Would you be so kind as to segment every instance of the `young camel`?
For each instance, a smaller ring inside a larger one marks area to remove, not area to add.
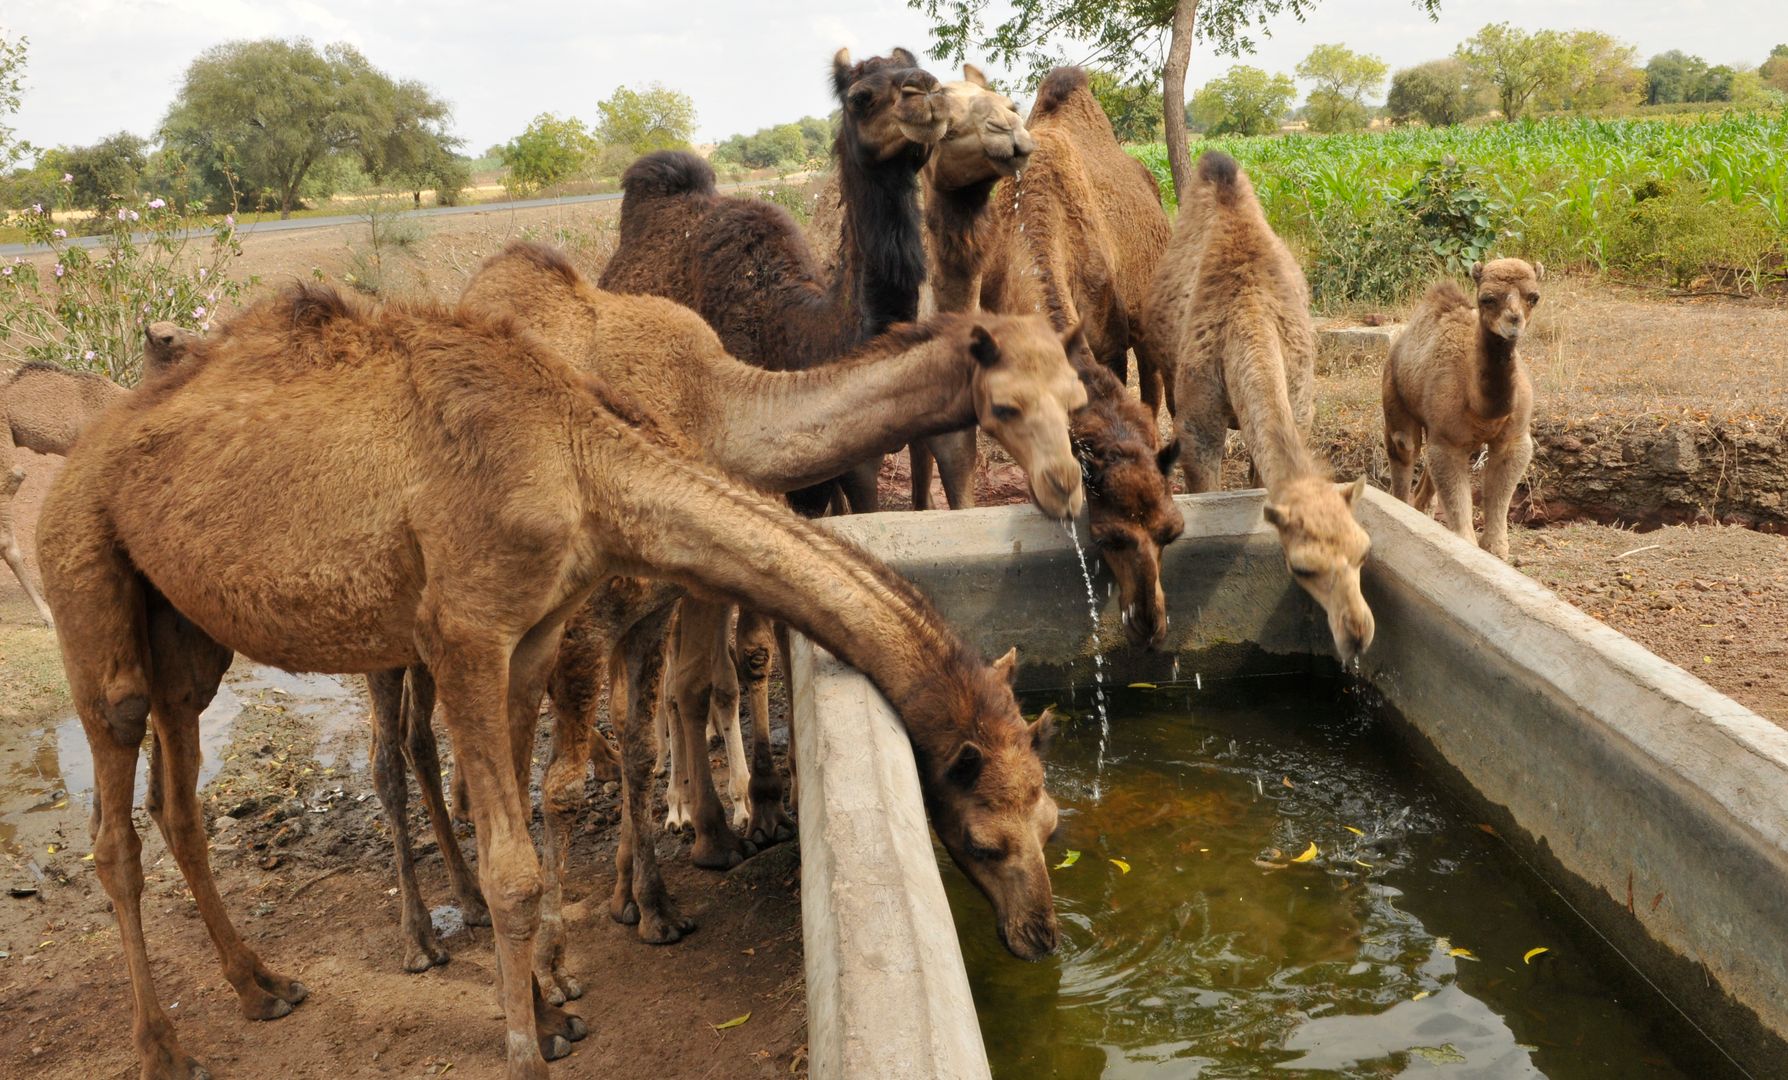
[[[706,322],[679,305],[655,297],[619,297],[593,288],[557,251],[519,242],[484,264],[460,299],[466,309],[513,316],[567,359],[640,406],[663,429],[674,430],[697,457],[752,488],[776,495],[837,474],[840,465],[901,444],[912,436],[979,423],[1034,477],[1062,476],[1032,488],[1041,508],[1059,518],[1078,512],[1078,497],[1062,502],[1053,493],[1077,483],[1080,469],[1069,440],[1069,415],[1086,403],[1086,394],[1067,360],[1066,348],[1040,317],[952,316],[894,330],[845,360],[800,372],[767,372],[730,357]],[[675,701],[680,748],[671,799],[682,803],[696,830],[695,862],[724,869],[755,848],[793,835],[770,754],[766,679],[753,684],[753,761],[748,768],[738,747],[738,681],[727,645],[732,605],[694,596],[682,602],[670,700]],[[549,686],[555,713],[555,746],[543,786],[548,852],[560,857],[569,841],[570,816],[580,804],[593,736],[594,710],[608,647],[625,628],[582,618],[571,621]],[[398,848],[408,967],[415,971],[444,958],[415,891],[399,776],[392,825]],[[733,729],[728,735],[735,812],[750,806],[744,842],[728,829],[707,766],[705,727],[710,716],[723,728],[730,713]],[[561,868],[548,858],[546,913],[553,920]],[[440,797],[438,766],[415,769],[421,789]],[[574,985],[561,972],[541,970],[543,986],[556,983],[568,997]],[[380,715],[392,718],[399,703],[389,689]],[[426,723],[409,726],[408,740],[428,739]],[[382,737],[405,729],[393,719],[380,720]],[[392,736],[386,761],[404,745]],[[434,760],[431,738],[420,759]]]
[[[1229,156],[1212,150],[1202,155],[1148,304],[1149,321],[1145,334],[1158,355],[1175,357],[1173,407],[1186,452],[1181,462],[1189,492],[1217,491],[1228,429],[1239,428],[1268,497],[1263,514],[1277,531],[1291,572],[1300,586],[1324,607],[1337,653],[1345,664],[1369,647],[1374,633],[1374,619],[1360,592],[1360,571],[1371,542],[1352,514],[1352,505],[1364,487],[1364,477],[1344,486],[1332,483],[1304,442],[1314,413],[1314,333],[1310,323],[1307,285],[1295,260],[1267,223],[1248,178]]]
[[[98,374],[71,370],[45,363],[29,363],[12,372],[0,386],[0,502],[0,553],[45,625],[54,626],[52,611],[27,573],[14,531],[12,500],[25,477],[24,466],[14,463],[14,448],[22,446],[41,454],[67,455],[77,436],[105,409],[131,392]],[[183,345],[197,337],[172,323],[156,322],[145,331],[143,378],[152,379],[178,362]]]
[[[528,829],[525,775],[538,703],[566,618],[601,583],[638,574],[741,599],[808,633],[869,675],[900,713],[911,737],[931,818],[945,846],[992,901],[1003,940],[1024,958],[1047,954],[1059,940],[1042,845],[1057,823],[1039,759],[1049,722],[1024,723],[1011,691],[1012,655],[991,666],[973,654],[907,582],[819,528],[654,444],[654,423],[503,318],[415,305],[366,310],[325,288],[299,286],[249,309],[194,348],[182,368],[100,419],[75,448],[44,506],[40,547],[69,683],[96,763],[95,865],[117,914],[132,988],[133,1036],[145,1078],[183,1080],[205,1073],[181,1048],[155,996],[142,929],[140,847],[131,818],[136,754],[151,723],[160,796],[151,810],[189,885],[246,1016],[275,1019],[306,998],[304,985],[268,970],[233,928],[210,872],[197,793],[198,719],[235,651],[289,670],[380,671],[426,661],[434,676],[476,817],[481,885],[492,914],[511,1080],[540,1080],[585,1025],[542,1000],[531,976],[541,880]],[[625,651],[629,724],[650,716],[662,620]],[[641,789],[651,752],[636,738],[629,746],[627,810],[634,833],[650,841]],[[634,872],[656,874],[649,841],[631,850]],[[264,422],[236,423],[245,408]]]
[[[1471,275],[1478,292],[1475,306],[1452,281],[1432,285],[1393,347],[1382,378],[1386,450],[1390,460],[1394,496],[1425,510],[1437,489],[1450,528],[1468,542],[1474,541],[1471,505],[1470,459],[1482,446],[1488,449],[1483,494],[1483,549],[1506,560],[1508,514],[1515,490],[1532,457],[1531,421],[1533,398],[1531,382],[1517,352],[1518,340],[1539,301],[1544,268],[1512,257],[1472,266]],[[1410,479],[1427,437],[1428,467],[1412,497]]]

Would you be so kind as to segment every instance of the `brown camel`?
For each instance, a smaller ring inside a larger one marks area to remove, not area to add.
[[[1191,191],[1184,195],[1174,239],[1161,265],[1148,306],[1147,336],[1158,356],[1173,357],[1176,422],[1186,449],[1182,464],[1189,492],[1217,491],[1228,429],[1239,428],[1268,497],[1263,514],[1278,532],[1293,577],[1326,610],[1332,637],[1343,663],[1369,648],[1374,632],[1373,617],[1360,592],[1360,569],[1371,543],[1351,512],[1365,479],[1337,487],[1305,444],[1313,415],[1315,335],[1309,319],[1308,289],[1298,264],[1267,223],[1248,178],[1228,155],[1211,150],[1200,157]]]
[[[531,976],[541,877],[527,828],[525,775],[537,707],[566,617],[603,581],[638,574],[744,601],[804,631],[867,673],[894,704],[909,732],[934,825],[946,848],[991,900],[1007,947],[1027,958],[1050,952],[1058,938],[1042,844],[1057,824],[1039,756],[1049,723],[1025,724],[1010,689],[1014,657],[984,664],[905,581],[825,531],[654,444],[652,421],[504,318],[416,305],[367,310],[324,288],[299,286],[248,309],[197,346],[178,370],[99,419],[73,452],[44,505],[40,548],[73,699],[91,745],[96,775],[95,864],[118,917],[133,990],[133,1034],[144,1076],[186,1078],[204,1073],[180,1047],[155,995],[142,931],[140,847],[131,818],[136,754],[151,723],[160,795],[153,810],[249,1018],[280,1017],[308,993],[300,983],[269,971],[234,931],[210,873],[197,791],[197,721],[235,651],[289,670],[374,672],[426,662],[433,673],[477,821],[480,879],[494,924],[509,1076],[537,1080],[585,1026],[542,1000]],[[628,652],[629,719],[650,716],[658,642]],[[643,829],[639,768],[651,766],[644,740],[631,740],[627,811]],[[649,843],[631,851],[636,871],[652,860]],[[234,420],[247,408],[263,422],[245,427]]]
[[[512,315],[581,369],[596,376],[688,442],[690,453],[753,488],[775,495],[837,474],[842,465],[902,444],[912,436],[979,423],[1034,477],[1059,477],[1033,487],[1039,506],[1056,518],[1077,513],[1080,468],[1069,440],[1069,416],[1087,401],[1062,343],[1040,317],[948,316],[889,332],[847,359],[801,372],[767,372],[727,356],[713,330],[690,310],[656,297],[621,297],[595,289],[559,254],[538,244],[515,244],[485,264],[461,296],[467,309]],[[696,828],[696,863],[724,869],[752,850],[727,828],[702,747],[710,718],[737,748],[739,677],[727,642],[732,606],[695,598],[683,602],[671,693],[683,736],[669,802]],[[544,786],[549,852],[563,852],[592,745],[591,724],[607,653],[627,627],[585,620],[603,607],[598,597],[569,626],[549,688],[556,716],[554,751]],[[769,753],[766,629],[747,625],[740,650],[753,704],[754,760],[749,768],[735,749],[732,795],[750,840],[764,845],[792,834]],[[410,871],[400,772],[391,815],[404,897],[406,968],[419,970],[446,957],[435,942]],[[426,725],[399,724],[396,693],[387,688],[379,731],[392,736],[385,758],[391,762],[409,739],[426,738]],[[440,835],[446,828],[437,767],[416,771]],[[555,909],[559,869],[548,861],[547,909]],[[542,971],[542,984],[567,983],[564,974]],[[432,744],[419,757],[432,762]]]
[[[14,532],[12,499],[26,476],[23,466],[14,462],[14,448],[20,445],[41,454],[67,454],[78,436],[104,410],[130,392],[100,375],[34,362],[16,369],[0,385],[0,527],[0,552],[45,625],[54,625],[51,609],[28,575]],[[179,361],[183,344],[197,337],[172,323],[157,322],[145,331],[144,379],[152,379]]]
[[[1475,306],[1451,280],[1434,284],[1419,304],[1392,350],[1382,378],[1385,438],[1395,496],[1425,510],[1437,489],[1450,528],[1469,542],[1475,540],[1471,510],[1470,458],[1482,447],[1488,451],[1483,490],[1483,549],[1506,560],[1508,515],[1514,492],[1531,459],[1532,385],[1516,350],[1519,338],[1539,299],[1544,267],[1507,257],[1471,267],[1471,275],[1478,292]],[[1413,497],[1409,488],[1414,467],[1427,437],[1428,466]]]
[[[824,276],[799,227],[786,210],[760,199],[719,197],[709,164],[690,153],[662,152],[644,156],[624,173],[619,246],[599,282],[606,291],[662,295],[692,308],[714,327],[728,353],[758,367],[794,371],[839,358],[896,323],[914,320],[925,269],[915,180],[931,149],[945,133],[946,101],[938,82],[903,48],[890,54],[852,65],[845,49],[833,58],[833,89],[842,109],[834,150],[845,214],[837,267]],[[861,463],[842,480],[844,496],[856,512],[875,510],[878,461]],[[833,485],[796,497],[804,512],[819,513],[831,500]]]
[[[1027,125],[1035,147],[1022,172],[1011,178],[937,173],[927,191],[925,225],[933,259],[933,286],[939,310],[1041,311],[1060,329],[1081,323],[1093,355],[1115,373],[1121,386],[1127,379],[1129,350],[1136,349],[1142,400],[1156,413],[1161,399],[1161,367],[1137,330],[1150,285],[1171,233],[1154,178],[1145,166],[1123,151],[1081,68],[1056,68],[1042,82]],[[935,456],[951,507],[973,505],[974,433],[963,432],[914,451],[912,471],[915,508],[929,508],[931,460]]]

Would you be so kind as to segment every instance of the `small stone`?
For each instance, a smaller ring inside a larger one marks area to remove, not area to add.
[[[213,823],[212,830],[213,835],[223,835],[240,826],[241,822],[237,818],[225,815],[220,817]]]
[[[29,885],[15,885],[8,888],[8,895],[14,898],[28,898],[38,895],[39,891],[37,887]]]
[[[259,867],[265,871],[270,871],[279,867],[283,862],[283,856],[276,853],[269,853],[261,858],[258,862]]]
[[[604,783],[602,787],[602,794],[609,796],[617,795],[620,786],[618,782],[612,780]]]

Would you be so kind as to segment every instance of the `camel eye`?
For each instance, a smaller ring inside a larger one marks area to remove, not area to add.
[[[1530,307],[1535,306],[1540,302],[1540,296],[1537,292],[1527,294],[1526,301]]]
[[[1003,846],[982,844],[971,837],[966,842],[966,853],[970,859],[981,862],[990,862],[1002,859],[1006,855]]]
[[[1095,545],[1101,549],[1110,551],[1125,550],[1133,546],[1132,538],[1128,534],[1121,532],[1110,532],[1095,537]]]
[[[1319,571],[1313,568],[1291,566],[1290,569],[1294,576],[1303,580],[1310,580],[1318,577]]]
[[[1489,294],[1484,294],[1479,297],[1478,302],[1480,307],[1492,307],[1496,305],[1499,299],[1496,296]]]
[[[1004,423],[1014,422],[1020,418],[1021,412],[1016,406],[998,404],[993,406],[992,413],[995,419]]]

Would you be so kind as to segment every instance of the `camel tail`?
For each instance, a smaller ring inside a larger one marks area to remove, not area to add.
[[[1078,92],[1089,89],[1088,78],[1083,68],[1065,65],[1051,70],[1039,86],[1033,112],[1033,117],[1041,117],[1056,111]]]
[[[1239,189],[1238,181],[1240,174],[1239,165],[1232,157],[1220,151],[1211,150],[1201,155],[1196,169],[1199,181],[1210,186],[1220,202],[1231,205],[1235,200]]]
[[[672,197],[691,194],[713,195],[716,191],[716,178],[711,166],[697,155],[684,151],[660,151],[643,156],[628,167],[622,178],[623,190],[627,199]]]

